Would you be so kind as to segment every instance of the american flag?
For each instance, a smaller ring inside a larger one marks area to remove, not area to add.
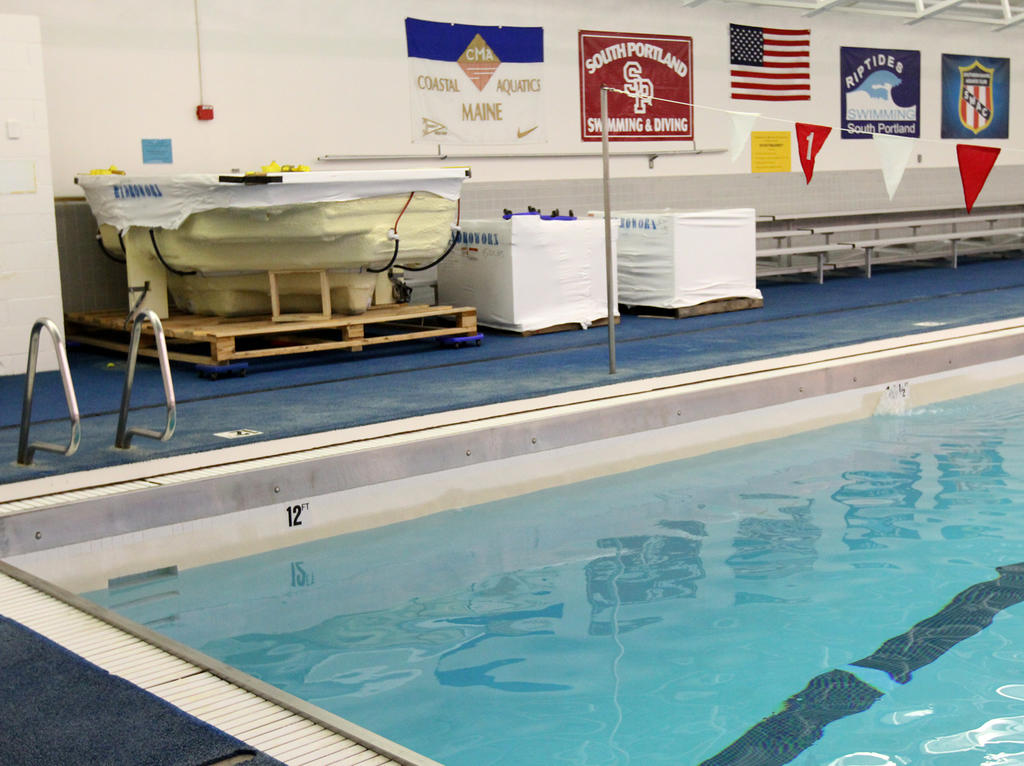
[[[733,99],[772,101],[810,100],[809,60],[810,30],[767,28],[730,24],[730,74]]]

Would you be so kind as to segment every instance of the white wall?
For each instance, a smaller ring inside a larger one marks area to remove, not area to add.
[[[524,148],[483,147],[475,151],[573,152],[600,147],[579,141],[578,29],[690,35],[694,40],[695,102],[697,144],[704,148],[727,147],[730,131],[726,110],[759,111],[782,122],[761,119],[756,130],[790,130],[795,119],[839,127],[839,46],[890,47],[922,51],[922,140],[918,146],[922,167],[956,167],[954,140],[939,140],[941,53],[1011,57],[1013,88],[1022,81],[1024,25],[996,34],[983,25],[934,21],[908,26],[896,20],[831,12],[808,18],[798,11],[710,1],[690,9],[673,0],[585,0],[498,2],[491,0],[392,0],[370,3],[359,0],[198,0],[205,101],[216,107],[213,122],[197,122],[194,110],[200,99],[193,0],[89,0],[0,0],[0,11],[35,13],[41,17],[56,195],[76,195],[74,173],[113,164],[135,173],[254,169],[272,160],[336,169],[346,165],[316,163],[318,155],[431,154],[432,147],[410,143],[409,84],[403,21],[406,16],[463,23],[543,26],[545,37],[545,78],[548,143]],[[767,106],[728,99],[728,22],[812,28],[812,101]],[[534,179],[599,177],[601,163],[590,159],[472,159],[474,181],[526,181]],[[725,154],[663,157],[651,171],[645,158],[614,158],[611,172],[618,176],[737,174],[749,171],[749,154],[732,163]],[[816,172],[879,168],[870,141],[841,140],[835,131],[817,159]],[[1024,116],[1024,96],[1014,92],[1009,126],[1018,138],[987,143],[1005,148],[998,164],[1023,162],[1017,149]],[[172,138],[174,165],[142,165],[141,138]],[[613,150],[686,148],[685,144],[615,144]],[[403,160],[358,167],[438,163]],[[452,154],[471,150],[452,146]]]
[[[63,320],[55,227],[52,176],[49,160],[49,143],[39,22],[32,16],[0,15],[0,375],[25,373],[29,336],[32,325],[39,317],[50,317],[62,328]],[[49,335],[40,339],[39,370],[55,369],[57,359]]]
[[[74,174],[114,164],[139,175],[256,168],[273,160],[330,169],[471,164],[474,178],[464,187],[468,204],[478,215],[493,215],[512,200],[581,210],[595,205],[599,145],[580,141],[577,31],[581,29],[687,35],[693,37],[697,147],[727,148],[731,132],[728,111],[762,111],[756,130],[791,130],[793,120],[840,126],[839,50],[842,45],[921,50],[922,140],[894,204],[917,206],[941,198],[954,205],[960,194],[953,140],[940,140],[940,65],[943,52],[1011,58],[1011,140],[984,142],[1004,149],[980,202],[1020,200],[1018,174],[1024,118],[1022,25],[997,34],[984,25],[934,21],[908,26],[896,20],[832,12],[808,18],[799,11],[711,0],[689,9],[676,0],[523,0],[513,3],[490,0],[160,0],[0,0],[0,13],[38,16],[41,34],[27,39],[25,18],[0,17],[0,156],[36,162],[37,193],[0,196],[0,375],[23,371],[30,322],[45,314],[61,322],[60,284],[55,253],[52,197],[80,197]],[[520,147],[444,147],[450,154],[487,154],[466,160],[438,160],[433,146],[411,143],[408,64],[403,21],[407,17],[472,24],[544,27],[547,143]],[[879,162],[870,141],[840,139],[836,130],[816,159],[815,183],[809,196],[797,161],[791,174],[750,174],[748,152],[733,164],[726,153],[660,157],[651,169],[645,157],[612,157],[612,176],[635,190],[615,202],[626,208],[734,204],[809,209],[819,206],[869,210],[884,193]],[[728,23],[812,28],[811,101],[768,105],[728,98]],[[143,138],[172,139],[174,160],[172,165],[143,165],[140,145]],[[425,158],[342,163],[317,162],[325,155],[421,155]],[[612,151],[689,149],[688,143],[615,143]],[[7,139],[3,126],[12,113],[24,125],[23,138]],[[594,152],[590,158],[528,157],[507,153],[575,153]],[[194,108],[202,101],[215,106],[214,121],[197,121]],[[52,368],[55,358],[44,340],[42,368]],[[202,52],[202,98],[200,92],[196,8]],[[46,155],[47,112],[52,173]]]

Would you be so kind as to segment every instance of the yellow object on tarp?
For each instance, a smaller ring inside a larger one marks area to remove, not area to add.
[[[121,170],[112,164],[109,168],[93,169],[89,171],[89,175],[125,175],[125,171]]]
[[[306,165],[293,165],[289,164],[281,165],[272,160],[270,164],[262,166],[259,171],[249,171],[245,175],[253,175],[273,173],[292,172],[310,172],[310,167]]]

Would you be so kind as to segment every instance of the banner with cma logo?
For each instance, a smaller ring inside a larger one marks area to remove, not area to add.
[[[942,54],[942,106],[941,137],[961,139],[986,138],[1008,138],[1010,61],[1006,58],[995,58],[965,55]]]
[[[412,141],[445,144],[511,144],[544,142],[546,138],[542,116],[543,92],[543,28],[537,27],[482,26],[436,22],[407,18],[405,22],[411,84]]]

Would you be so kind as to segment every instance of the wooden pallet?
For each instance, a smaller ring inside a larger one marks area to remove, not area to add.
[[[628,306],[629,313],[679,318],[698,316],[734,311],[759,308],[763,308],[763,300],[750,298],[727,298],[725,299],[712,300],[692,306],[669,308],[641,306]]]
[[[237,317],[218,317],[187,314],[173,314],[162,322],[169,356],[172,360],[225,367],[256,358],[344,349],[358,351],[368,346],[420,339],[469,336],[477,333],[476,308],[396,304],[372,308],[360,315],[333,315],[329,318],[280,323],[263,316]],[[66,313],[67,339],[96,347],[127,352],[130,339],[130,326],[125,324],[126,314],[120,311]],[[147,323],[138,353],[156,357],[154,340]]]
[[[533,330],[507,330],[501,329],[502,332],[507,332],[522,337],[529,337],[537,335],[544,334],[583,329],[582,325],[576,321],[569,323],[564,323]],[[600,318],[591,322],[589,327],[606,327],[608,323],[607,318]],[[621,320],[617,315],[615,318],[615,324],[619,324]]]

